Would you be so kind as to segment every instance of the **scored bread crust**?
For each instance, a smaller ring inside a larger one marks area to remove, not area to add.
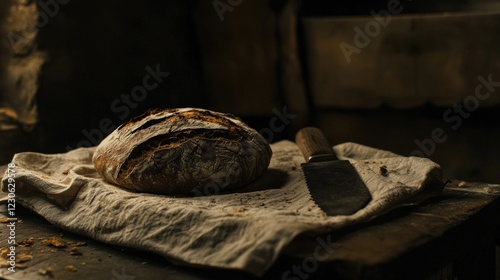
[[[94,167],[107,181],[134,191],[161,194],[184,193],[207,194],[207,187],[213,193],[242,187],[262,176],[269,164],[272,154],[269,144],[260,134],[232,115],[196,108],[182,108],[178,109],[152,110],[121,125],[101,142],[96,149],[93,158]]]

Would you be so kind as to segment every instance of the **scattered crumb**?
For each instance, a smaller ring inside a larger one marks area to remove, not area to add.
[[[81,265],[84,266],[86,265],[86,262],[82,262]]]
[[[379,174],[385,177],[388,175],[388,171],[386,166],[384,165],[382,166],[381,166],[379,170]]]
[[[76,248],[78,247],[72,247],[69,252],[70,252],[70,256],[71,255],[79,256],[83,254]]]
[[[16,255],[16,263],[21,263],[29,261],[33,259],[33,256],[30,254],[25,253],[21,253]]]
[[[24,263],[33,259],[33,255],[25,253],[20,253],[16,255],[16,265],[15,265],[17,269],[24,269],[28,266]],[[0,267],[9,267],[10,265],[7,258],[8,249],[1,249],[0,247],[1,252],[0,261]]]
[[[19,246],[20,245],[24,246],[29,247],[33,245],[35,240],[33,239],[35,238],[31,237],[29,238],[19,242]]]
[[[467,187],[467,185],[465,181],[460,181],[462,182],[459,182],[458,186],[461,187]]]
[[[1,218],[0,219],[0,223],[8,223],[9,222],[9,218],[5,217]]]
[[[52,272],[53,272],[52,268],[49,267],[45,269],[39,269],[38,272],[40,275],[47,276],[52,276]]]
[[[54,236],[47,239],[42,240],[42,244],[59,248],[63,248],[67,247],[67,243],[59,237],[55,236]]]
[[[68,266],[64,267],[65,270],[73,272],[77,272],[78,271],[76,267],[72,265],[66,265]]]

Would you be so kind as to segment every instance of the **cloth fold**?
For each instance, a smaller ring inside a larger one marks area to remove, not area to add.
[[[106,182],[95,170],[92,163],[93,148],[81,148],[62,154],[49,155],[29,152],[16,154],[12,161],[16,166],[16,200],[24,206],[33,210],[53,224],[66,230],[87,236],[106,243],[154,252],[163,256],[169,261],[191,265],[244,270],[258,276],[263,275],[286,246],[299,234],[323,233],[368,220],[393,208],[406,204],[417,203],[422,199],[440,192],[443,186],[440,166],[426,158],[407,157],[353,143],[345,143],[332,147],[339,158],[349,160],[358,172],[372,194],[372,201],[364,208],[350,216],[327,217],[310,197],[300,165],[304,160],[296,144],[287,140],[271,145],[273,156],[268,172],[256,182],[236,192],[205,196],[166,196],[131,192]],[[5,174],[2,181],[3,191],[7,191],[7,178]],[[387,174],[379,173],[382,166],[387,170]]]

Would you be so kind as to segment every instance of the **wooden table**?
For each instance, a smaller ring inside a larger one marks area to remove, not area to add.
[[[262,279],[382,279],[447,279],[474,279],[495,279],[495,246],[500,217],[500,186],[455,181],[447,185],[442,195],[421,205],[397,209],[368,223],[319,237],[298,237],[286,251],[300,252],[301,256],[281,256]],[[187,267],[172,264],[153,254],[107,245],[79,235],[60,230],[35,213],[18,206],[17,213],[21,220],[16,224],[16,241],[34,238],[34,244],[30,246],[19,246],[16,252],[27,251],[34,259],[23,263],[27,268],[9,274],[6,268],[0,268],[0,275],[7,279],[107,279],[120,280],[159,279],[257,279],[253,276],[243,272]],[[42,244],[42,240],[53,236],[60,236],[64,241],[83,242],[87,244],[76,248],[82,255],[72,255],[69,248],[54,248]],[[6,224],[2,224],[0,247],[7,248]],[[52,277],[40,275],[49,267],[52,271]],[[336,244],[327,250],[320,245],[329,242]],[[69,271],[64,268],[72,264],[78,271]]]

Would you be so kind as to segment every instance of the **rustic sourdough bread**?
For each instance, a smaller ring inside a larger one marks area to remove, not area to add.
[[[96,169],[107,181],[134,191],[160,194],[185,193],[206,194],[209,187],[211,193],[239,188],[259,178],[268,167],[272,154],[270,147],[263,137],[234,116],[202,109],[189,108],[150,111],[123,124],[114,131],[99,144],[92,159]]]

